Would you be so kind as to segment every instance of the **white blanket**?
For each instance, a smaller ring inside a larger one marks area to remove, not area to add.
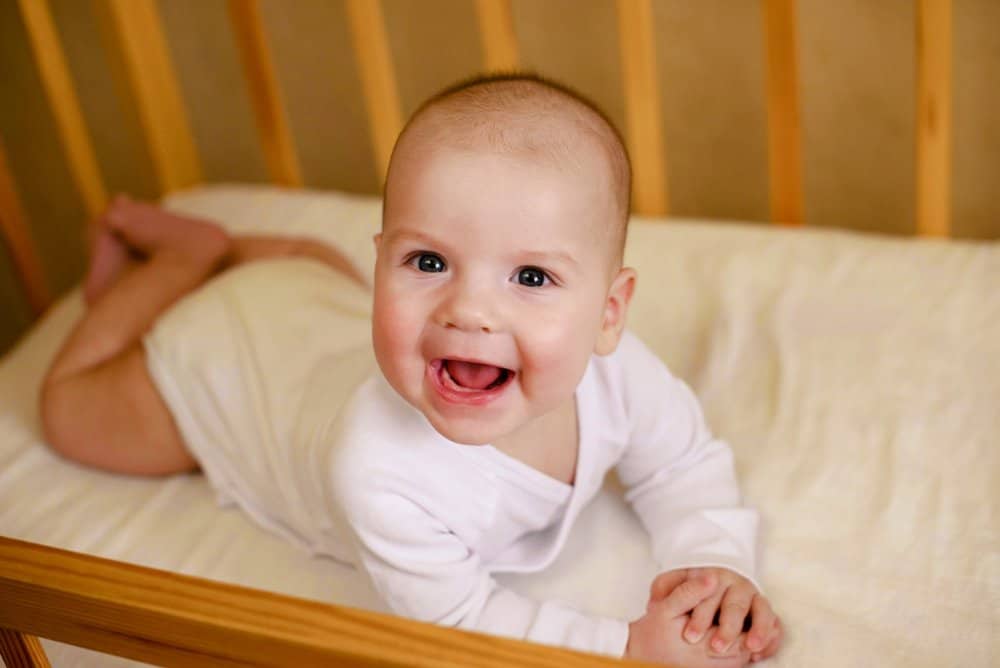
[[[733,445],[747,498],[762,512],[761,577],[788,630],[786,644],[772,666],[989,666],[1000,658],[1000,245],[891,239],[827,231],[794,231],[743,225],[635,221],[626,257],[641,277],[629,324],[700,395],[713,428]],[[377,600],[359,576],[331,561],[315,559],[252,524],[236,510],[219,510],[201,475],[150,481],[88,471],[53,457],[39,441],[35,396],[43,368],[82,307],[76,293],[58,305],[0,365],[0,530],[3,534],[182,572],[321,600],[378,608]],[[559,598],[589,610],[630,617],[641,614],[653,568],[643,531],[619,498],[613,479],[583,516],[561,558],[546,573],[501,578],[524,593]],[[171,206],[223,221],[231,230],[309,235],[340,245],[369,276],[379,209],[374,199],[263,188],[215,187],[175,195]],[[116,665],[120,661],[49,643],[55,665]]]

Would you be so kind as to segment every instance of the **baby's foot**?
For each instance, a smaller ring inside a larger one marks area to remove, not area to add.
[[[227,252],[229,247],[229,237],[221,227],[214,223],[168,212],[159,206],[122,197],[116,200],[107,213],[108,226],[132,249],[145,256],[151,256],[156,253],[166,252],[179,258],[199,261],[219,258]]]
[[[90,224],[90,252],[88,268],[83,287],[83,293],[86,304],[91,305],[97,301],[117,279],[130,263],[130,253],[124,241],[108,227],[107,213]]]

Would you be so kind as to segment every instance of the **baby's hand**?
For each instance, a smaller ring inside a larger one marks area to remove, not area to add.
[[[650,602],[678,600],[671,607],[691,599],[683,589],[689,582],[701,580],[707,576],[713,578],[717,584],[716,588],[693,606],[682,637],[690,643],[699,643],[708,638],[712,653],[727,653],[740,636],[747,614],[751,616],[752,624],[742,644],[750,653],[750,661],[757,661],[768,658],[777,652],[782,636],[780,620],[772,610],[768,600],[743,576],[724,568],[698,568],[670,571],[659,575],[652,584]],[[706,634],[718,612],[718,627],[714,633]]]
[[[750,652],[741,645],[736,645],[723,655],[710,651],[708,645],[709,639],[706,635],[699,643],[685,643],[681,635],[690,618],[687,613],[702,601],[714,594],[718,584],[715,575],[704,575],[698,578],[689,579],[674,586],[669,597],[651,598],[644,616],[630,624],[628,642],[625,653],[626,658],[693,668],[741,668],[749,662]]]

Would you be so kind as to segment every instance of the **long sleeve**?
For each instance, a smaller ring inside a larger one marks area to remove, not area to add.
[[[352,486],[365,498],[343,499],[354,510],[347,515],[355,537],[360,563],[382,598],[394,613],[417,620],[591,652],[622,656],[627,641],[628,627],[626,621],[581,613],[559,603],[535,601],[498,585],[481,562],[480,557],[438,519],[412,498],[392,493],[371,492],[359,486]]]
[[[710,433],[696,397],[684,383],[670,374],[663,363],[640,342],[630,335],[624,338],[617,354],[621,356],[621,381],[629,431],[628,443],[617,466],[619,476],[626,489],[626,499],[633,507],[651,538],[654,556],[661,569],[716,566],[728,568],[746,577],[759,587],[755,579],[755,546],[758,517],[755,511],[742,506],[730,447]]]

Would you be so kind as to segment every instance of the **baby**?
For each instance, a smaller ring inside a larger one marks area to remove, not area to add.
[[[741,666],[773,655],[781,644],[782,625],[752,579],[757,515],[741,505],[729,447],[709,434],[695,397],[624,325],[637,274],[622,264],[631,177],[627,154],[614,128],[593,106],[559,85],[528,76],[501,76],[470,81],[433,97],[411,118],[394,149],[387,178],[372,294],[346,257],[315,241],[229,236],[217,226],[119,197],[97,229],[85,293],[89,309],[58,353],[44,383],[41,405],[46,438],[56,451],[80,462],[119,472],[154,475],[202,469],[222,499],[306,548],[359,566],[392,611],[420,620],[620,656],[683,665]],[[498,585],[491,573],[537,571],[552,563],[582,509],[613,466],[650,537],[661,574],[653,581],[645,614],[631,622],[582,613],[554,602],[530,600]]]

